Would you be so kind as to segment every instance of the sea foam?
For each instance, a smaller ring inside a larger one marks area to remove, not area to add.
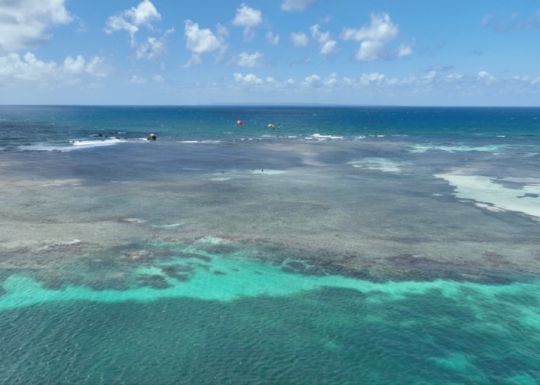
[[[417,144],[410,147],[408,151],[412,153],[425,153],[429,151],[440,151],[452,153],[467,152],[498,152],[506,149],[509,147],[506,145],[488,145],[480,146],[458,145],[431,145],[433,144],[425,145]]]
[[[41,143],[32,144],[32,145],[19,146],[19,150],[32,151],[46,151],[69,152],[73,151],[93,148],[113,146],[119,144],[123,143],[134,142],[133,140],[122,139],[116,138],[109,138],[102,140],[71,140],[69,145],[60,146],[56,145],[52,145]],[[145,139],[138,139],[135,141],[141,141]]]

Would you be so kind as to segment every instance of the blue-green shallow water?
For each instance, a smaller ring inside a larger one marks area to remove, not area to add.
[[[277,266],[253,261],[240,253],[214,254],[190,246],[178,248],[178,256],[133,265],[127,274],[141,278],[152,277],[151,284],[119,290],[70,285],[54,289],[47,288],[29,276],[11,275],[3,282],[3,294],[0,298],[0,332],[2,336],[0,378],[1,384],[117,384],[492,384],[536,384],[540,374],[540,284],[535,282],[491,285],[439,280],[428,282],[411,281],[376,283],[338,276],[308,276],[284,271]],[[179,280],[173,267],[182,267],[190,273]],[[182,252],[205,258],[181,258]]]

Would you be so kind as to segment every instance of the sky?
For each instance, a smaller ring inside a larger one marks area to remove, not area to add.
[[[0,0],[0,104],[185,105],[243,104],[419,105],[434,106],[540,106],[540,0],[533,0],[377,0],[112,0]]]

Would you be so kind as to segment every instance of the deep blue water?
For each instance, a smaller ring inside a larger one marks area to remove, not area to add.
[[[365,135],[404,135],[413,136],[420,140],[427,137],[441,140],[485,138],[504,135],[515,140],[526,140],[540,136],[540,108],[420,108],[398,107],[137,107],[88,107],[54,106],[48,107],[2,106],[0,110],[1,146],[20,145],[40,142],[60,142],[70,139],[89,138],[97,134],[132,138],[145,137],[149,131],[156,132],[160,137],[183,140],[202,140],[206,139],[233,140],[243,138],[259,138],[265,135],[282,137],[310,135],[316,133],[349,137]],[[240,118],[245,124],[240,128],[234,123]],[[266,126],[271,122],[278,128],[273,130]]]

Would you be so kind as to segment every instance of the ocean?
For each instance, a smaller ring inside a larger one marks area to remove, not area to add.
[[[0,384],[330,384],[489,384],[540,385],[540,108],[290,107],[143,107],[1,106],[0,115]],[[149,132],[157,134],[157,141],[145,140]]]

